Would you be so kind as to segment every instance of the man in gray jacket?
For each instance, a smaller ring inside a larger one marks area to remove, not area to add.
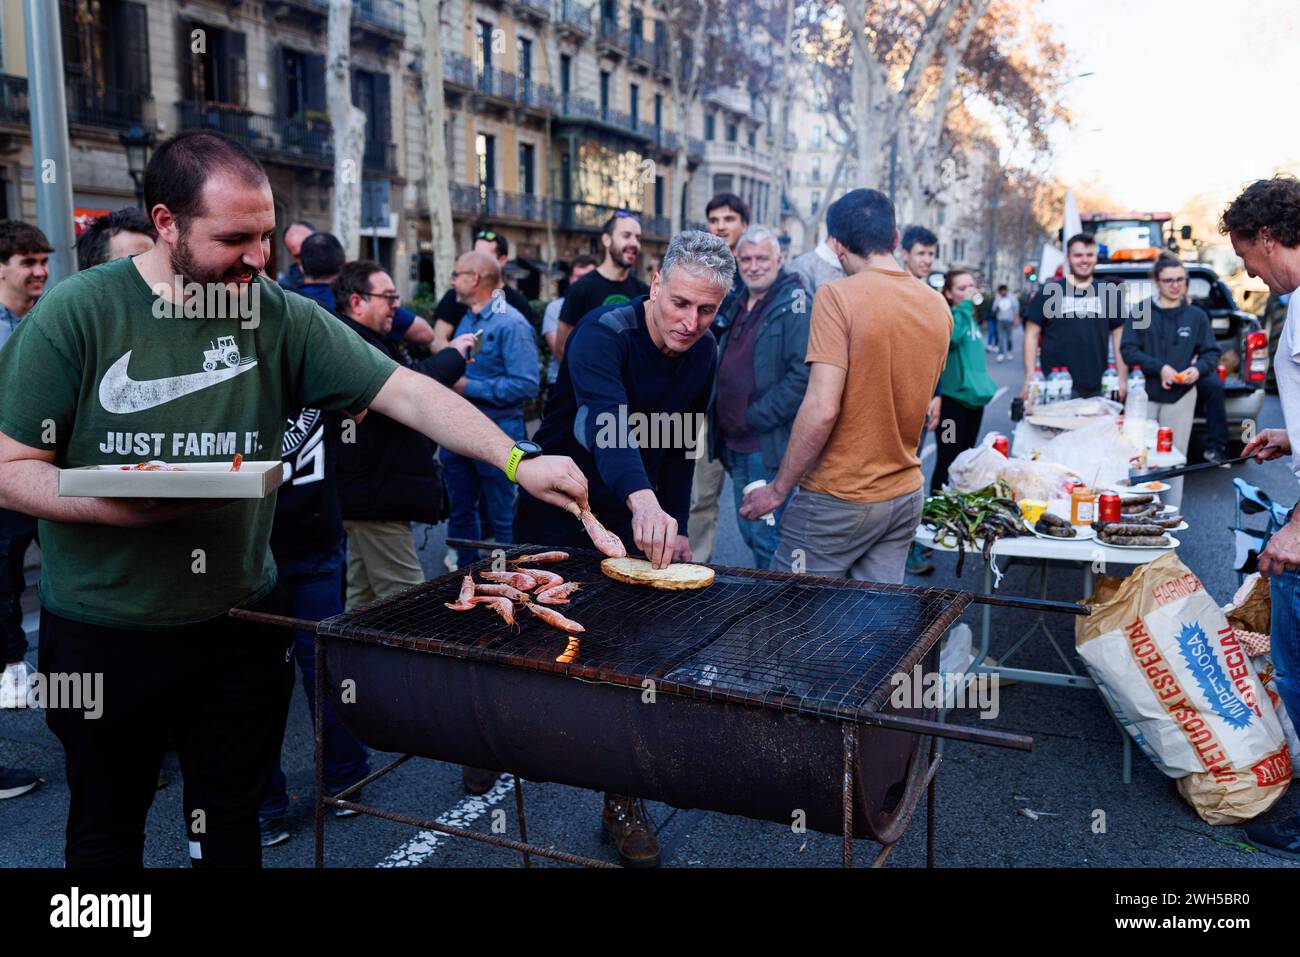
[[[740,301],[733,321],[718,334],[718,371],[709,407],[709,431],[713,456],[719,459],[731,477],[737,512],[747,485],[758,480],[771,481],[779,468],[810,376],[805,362],[812,297],[798,275],[783,268],[778,237],[767,227],[755,226],[746,231],[736,245],[736,258],[749,294]],[[754,555],[756,568],[767,569],[777,546],[780,510],[773,521],[738,519],[742,536]]]

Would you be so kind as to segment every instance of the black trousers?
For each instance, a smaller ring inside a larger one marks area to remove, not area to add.
[[[168,631],[126,630],[82,623],[42,611],[38,670],[44,675],[99,674],[98,718],[82,710],[47,708],[46,722],[64,745],[70,794],[65,857],[67,867],[142,867],[144,829],[170,733],[183,769],[185,823],[193,867],[258,867],[262,862],[257,807],[274,768],[292,689],[291,630],[226,618]],[[279,588],[254,608],[275,613],[284,612],[283,592]]]
[[[0,509],[0,667],[23,660],[29,646],[23,630],[21,600],[25,587],[23,563],[27,549],[37,537],[37,520],[31,516],[5,509]]]
[[[947,479],[950,466],[959,453],[973,447],[978,440],[984,408],[972,409],[944,395],[941,400],[940,421],[935,431],[936,441],[936,462],[930,485],[931,495],[939,491]],[[950,433],[948,424],[951,420],[953,425]]]
[[[517,499],[513,527],[513,542],[576,548],[595,548],[581,522],[566,511],[534,498],[521,488]],[[595,512],[596,516],[607,529],[619,537],[631,551],[635,551],[631,523],[631,513],[625,507],[617,512],[610,509]]]
[[[1210,375],[1199,377],[1195,386],[1204,403],[1204,414],[1206,426],[1205,435],[1205,447],[1222,453],[1226,450],[1228,443],[1228,430],[1227,426],[1224,385],[1215,372]]]

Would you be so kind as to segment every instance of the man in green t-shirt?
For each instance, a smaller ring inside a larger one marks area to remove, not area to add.
[[[228,620],[230,607],[278,609],[280,601],[269,541],[275,499],[201,502],[59,497],[58,468],[162,460],[172,463],[279,459],[287,412],[301,407],[380,412],[457,452],[503,468],[515,460],[515,479],[533,495],[555,505],[586,501],[586,479],[568,458],[536,456],[519,461],[513,441],[468,402],[427,377],[397,366],[312,302],[262,277],[275,227],[274,197],[264,171],[248,150],[218,133],[185,133],[158,146],[144,175],[145,201],[159,240],[153,250],[73,276],[47,292],[0,352],[0,378],[8,389],[0,414],[0,505],[38,517],[42,544],[40,672],[92,676],[103,693],[98,715],[49,707],[46,721],[65,746],[70,799],[66,855],[68,866],[141,866],[144,824],[170,731],[179,743],[191,860],[197,865],[254,865],[261,861],[256,807],[278,745],[291,689],[290,632]]]

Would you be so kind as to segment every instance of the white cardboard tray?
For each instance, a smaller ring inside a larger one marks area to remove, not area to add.
[[[243,461],[239,472],[230,472],[230,461],[219,462],[178,464],[183,471],[126,471],[119,465],[102,465],[59,470],[59,495],[66,497],[233,499],[256,499],[265,497],[278,487],[283,478],[283,463],[278,459],[273,461]]]

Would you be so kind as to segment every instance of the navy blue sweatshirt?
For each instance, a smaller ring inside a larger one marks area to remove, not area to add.
[[[718,351],[712,334],[706,334],[682,356],[667,356],[654,345],[647,328],[644,298],[589,315],[579,323],[567,342],[562,365],[535,438],[547,454],[570,455],[588,478],[592,511],[611,528],[631,521],[625,500],[633,491],[653,489],[661,507],[678,521],[681,534],[687,529],[695,458],[688,458],[684,438],[695,446],[712,385]],[[639,424],[643,438],[635,434]]]

